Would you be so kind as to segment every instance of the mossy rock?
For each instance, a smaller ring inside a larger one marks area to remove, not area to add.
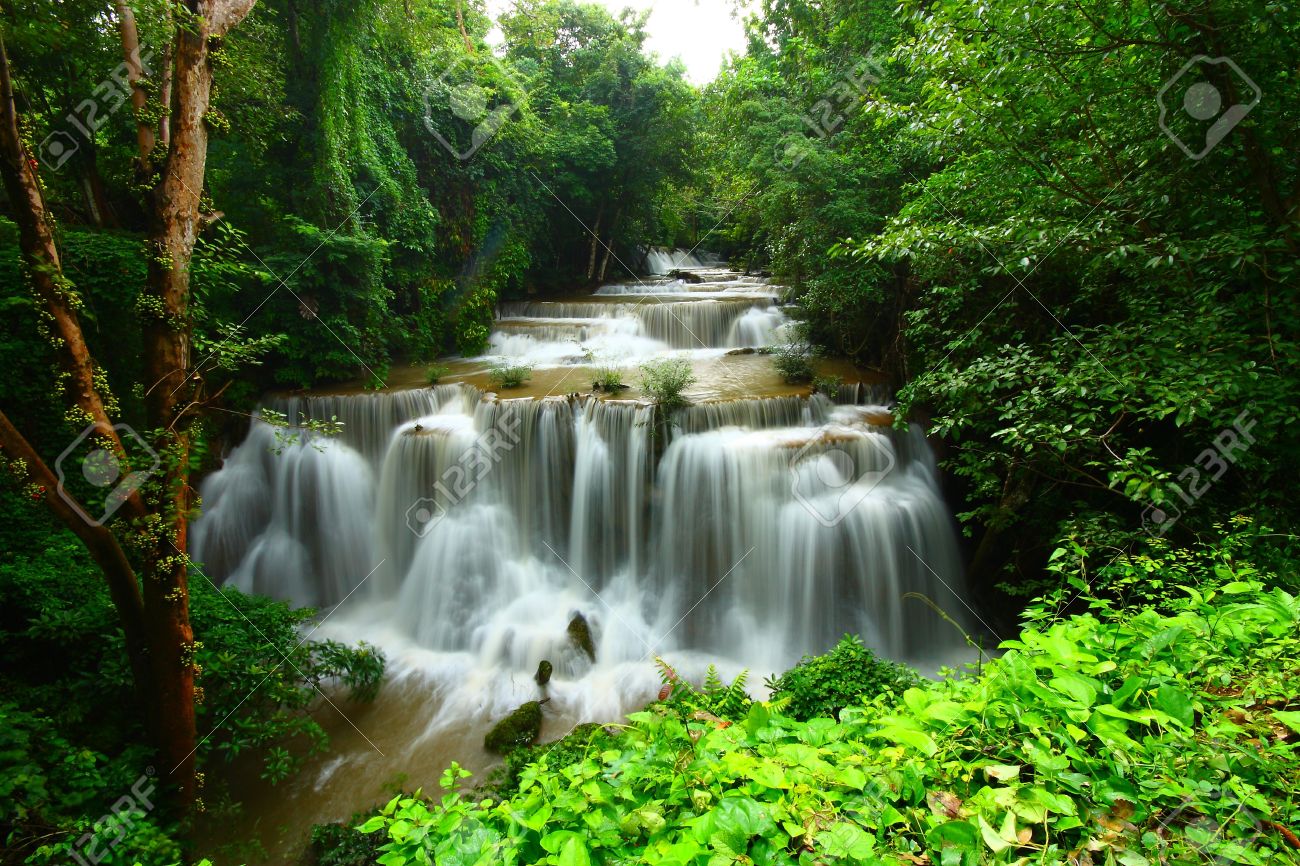
[[[584,616],[580,613],[576,613],[568,624],[567,629],[568,636],[574,645],[586,653],[590,660],[594,663],[596,659],[596,651],[589,624]]]
[[[553,670],[553,666],[551,662],[545,659],[540,662],[534,678],[536,683],[541,687],[545,687],[548,683],[552,675]]]
[[[542,724],[541,702],[531,701],[522,705],[499,722],[485,736],[484,745],[487,750],[500,754],[506,754],[517,748],[534,743],[539,737]]]

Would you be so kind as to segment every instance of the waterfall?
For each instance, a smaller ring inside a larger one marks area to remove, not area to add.
[[[342,420],[342,433],[332,438],[254,421],[246,439],[202,485],[203,516],[194,523],[192,555],[211,578],[244,589],[333,610],[321,632],[337,639],[374,641],[389,653],[399,675],[420,675],[437,697],[438,717],[496,717],[538,694],[531,676],[543,658],[553,663],[552,708],[572,719],[610,719],[658,690],[653,658],[662,655],[690,676],[716,661],[724,670],[753,669],[756,683],[854,632],[884,655],[934,667],[961,648],[962,636],[929,605],[964,623],[962,573],[952,519],[941,497],[932,456],[919,425],[896,431],[884,387],[852,382],[827,395],[788,393],[696,403],[663,420],[646,401],[592,395],[507,399],[462,383],[387,393],[273,398],[265,406],[298,424],[305,418]],[[488,358],[517,354],[579,364],[595,339],[628,358],[690,356],[700,342],[713,349],[771,344],[786,323],[769,287],[721,270],[682,292],[611,292],[603,298],[502,304]],[[771,369],[763,356],[721,357],[727,377]],[[569,633],[584,623],[591,637],[594,660]]]
[[[702,253],[698,255],[681,249],[669,249],[653,247],[647,252],[646,263],[647,271],[652,274],[666,274],[673,270],[702,268],[707,266],[702,259],[708,258],[707,254]]]

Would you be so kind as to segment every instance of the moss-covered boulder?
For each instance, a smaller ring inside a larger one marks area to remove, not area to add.
[[[567,627],[568,636],[574,645],[585,653],[593,663],[596,659],[596,651],[590,627],[584,616],[580,613],[575,613]]]
[[[541,702],[531,701],[522,705],[499,722],[485,736],[484,745],[487,750],[500,754],[506,754],[517,748],[534,743],[539,737],[542,724]]]
[[[534,678],[537,684],[543,688],[547,685],[552,675],[553,667],[550,661],[543,659],[539,664],[537,671]]]

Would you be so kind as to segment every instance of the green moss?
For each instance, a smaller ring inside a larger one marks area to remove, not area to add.
[[[596,659],[596,651],[589,624],[582,614],[578,612],[570,621],[567,628],[568,635],[573,644],[587,655],[593,663]]]
[[[529,745],[536,741],[540,733],[542,722],[541,704],[537,701],[531,701],[522,705],[495,725],[484,738],[484,745],[487,750],[501,754],[506,754],[519,747]]]

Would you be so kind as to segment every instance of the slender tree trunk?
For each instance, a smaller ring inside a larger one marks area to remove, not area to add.
[[[603,202],[599,207],[595,221],[591,231],[591,238],[589,255],[586,273],[586,278],[589,282],[594,278],[599,241],[599,238],[604,208]]]
[[[25,266],[38,298],[49,316],[52,334],[58,340],[69,395],[87,422],[96,425],[96,438],[123,460],[127,456],[108,416],[95,381],[95,368],[79,324],[75,296],[61,269],[61,261],[35,170],[35,162],[26,151],[19,129],[6,50],[0,38],[0,158],[3,162],[3,180],[19,231],[19,241]],[[136,515],[143,513],[142,502],[137,492],[125,503]]]
[[[115,0],[120,40],[127,71],[127,76],[132,88],[131,97],[132,106],[137,122],[137,147],[143,161],[147,159],[155,144],[155,128],[146,120],[148,101],[144,80],[144,64],[133,10],[127,0]]]
[[[82,187],[87,209],[95,226],[99,228],[115,227],[116,221],[108,198],[106,185],[98,168],[97,157],[94,142],[87,141],[81,149],[82,155],[79,166]]]
[[[614,217],[611,223],[609,240],[605,247],[598,273],[598,281],[603,283],[606,275],[608,263],[611,256],[612,245],[615,241],[615,236],[621,219],[622,209],[621,206],[616,212]]]

